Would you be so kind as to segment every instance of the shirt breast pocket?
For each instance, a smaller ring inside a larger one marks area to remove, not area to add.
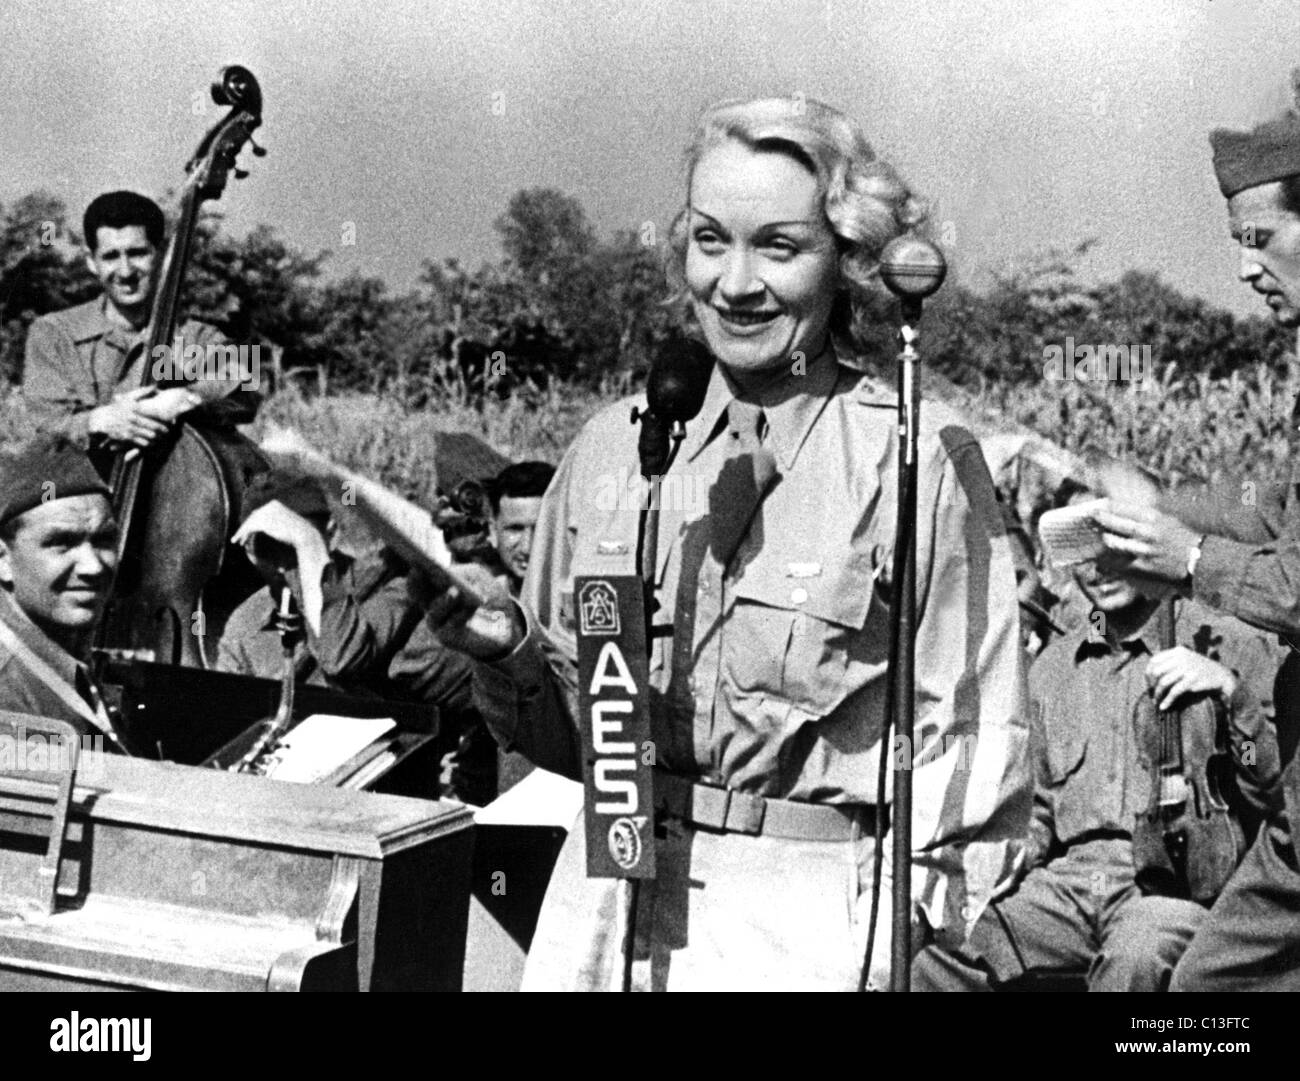
[[[856,559],[836,564],[770,562],[766,567],[752,563],[732,588],[736,604],[726,635],[728,661],[740,689],[774,695],[817,717],[829,714],[855,687],[851,677],[855,662],[884,662],[887,654],[888,609],[876,595],[870,561]]]

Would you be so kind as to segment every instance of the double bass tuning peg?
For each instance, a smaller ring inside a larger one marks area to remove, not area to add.
[[[267,153],[266,149],[260,146],[249,136],[248,141],[255,157],[264,157]],[[247,169],[234,168],[234,175],[236,179],[245,179],[249,174]]]

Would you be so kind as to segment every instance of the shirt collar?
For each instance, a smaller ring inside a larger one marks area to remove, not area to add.
[[[25,614],[6,592],[0,591],[0,617],[28,647],[51,666],[59,676],[74,687],[78,686],[78,673],[88,671],[85,664],[52,639]]]
[[[119,324],[109,317],[107,310],[108,302],[106,294],[102,294],[98,300],[91,302],[82,332],[78,336],[78,340],[87,341],[99,338],[120,351],[127,352],[147,334],[147,324],[138,331],[133,331]]]
[[[688,432],[681,451],[689,461],[695,459],[717,433],[728,405],[736,396],[762,405],[767,425],[767,439],[782,470],[789,472],[812,426],[826,405],[838,379],[838,363],[832,350],[827,348],[800,374],[792,371],[762,387],[749,397],[741,393],[722,365],[715,365],[700,414]]]
[[[1160,634],[1159,608],[1155,608],[1141,628],[1116,642],[1107,636],[1095,633],[1092,628],[1090,612],[1089,620],[1078,630],[1080,638],[1075,650],[1075,659],[1079,660],[1090,654],[1117,654],[1122,652],[1132,654],[1144,652],[1151,656],[1163,649]]]

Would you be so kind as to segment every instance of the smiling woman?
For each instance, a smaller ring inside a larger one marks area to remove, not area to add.
[[[875,286],[880,251],[903,230],[917,227],[924,218],[923,206],[891,166],[879,160],[857,127],[841,113],[815,100],[768,99],[718,105],[705,115],[687,152],[688,200],[671,227],[669,274],[685,323],[697,326],[719,358],[749,371],[791,362],[796,351],[809,360],[821,350],[827,330],[848,348],[854,296]],[[732,220],[719,220],[716,213],[729,210]]]
[[[1009,544],[984,460],[974,439],[951,412],[926,405],[920,433],[916,754],[880,745],[887,698],[888,580],[898,493],[895,395],[846,364],[851,303],[873,281],[881,248],[922,216],[910,192],[843,114],[817,102],[766,100],[720,106],[706,114],[690,147],[687,206],[673,230],[674,278],[687,328],[705,341],[715,361],[701,410],[668,473],[707,491],[707,499],[660,505],[656,623],[672,630],[653,637],[648,696],[656,815],[640,837],[654,848],[656,878],[638,891],[631,983],[645,989],[856,989],[863,969],[875,828],[889,823],[890,807],[876,802],[880,760],[914,772],[914,892],[917,923],[958,940],[997,883],[1027,810],[1016,589]],[[444,626],[444,640],[477,656],[480,709],[503,745],[568,776],[581,776],[576,692],[575,577],[636,573],[637,515],[605,498],[610,474],[639,472],[626,400],[597,415],[574,442],[542,502],[521,599],[523,619],[500,597],[464,624]],[[620,971],[615,882],[586,878],[584,831],[575,827],[557,864],[530,953],[524,988],[606,988]],[[890,945],[882,933],[871,961],[872,983],[883,984]],[[889,927],[887,871],[880,926]]]

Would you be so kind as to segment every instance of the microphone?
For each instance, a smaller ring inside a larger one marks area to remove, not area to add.
[[[674,428],[693,420],[702,409],[714,362],[713,356],[702,343],[681,335],[672,335],[656,349],[647,380],[647,409],[643,412],[634,411],[633,420],[641,420],[641,429],[638,444],[642,476],[647,479],[664,474],[670,455],[670,442]]]
[[[695,418],[702,408],[712,370],[714,359],[707,347],[698,341],[676,334],[660,346],[653,361],[647,382],[648,410],[669,423],[686,423]]]
[[[911,321],[919,319],[922,300],[937,291],[945,279],[947,265],[941,250],[929,241],[911,234],[904,234],[889,242],[881,253],[879,267],[881,279],[888,289],[901,300],[905,316]]]

